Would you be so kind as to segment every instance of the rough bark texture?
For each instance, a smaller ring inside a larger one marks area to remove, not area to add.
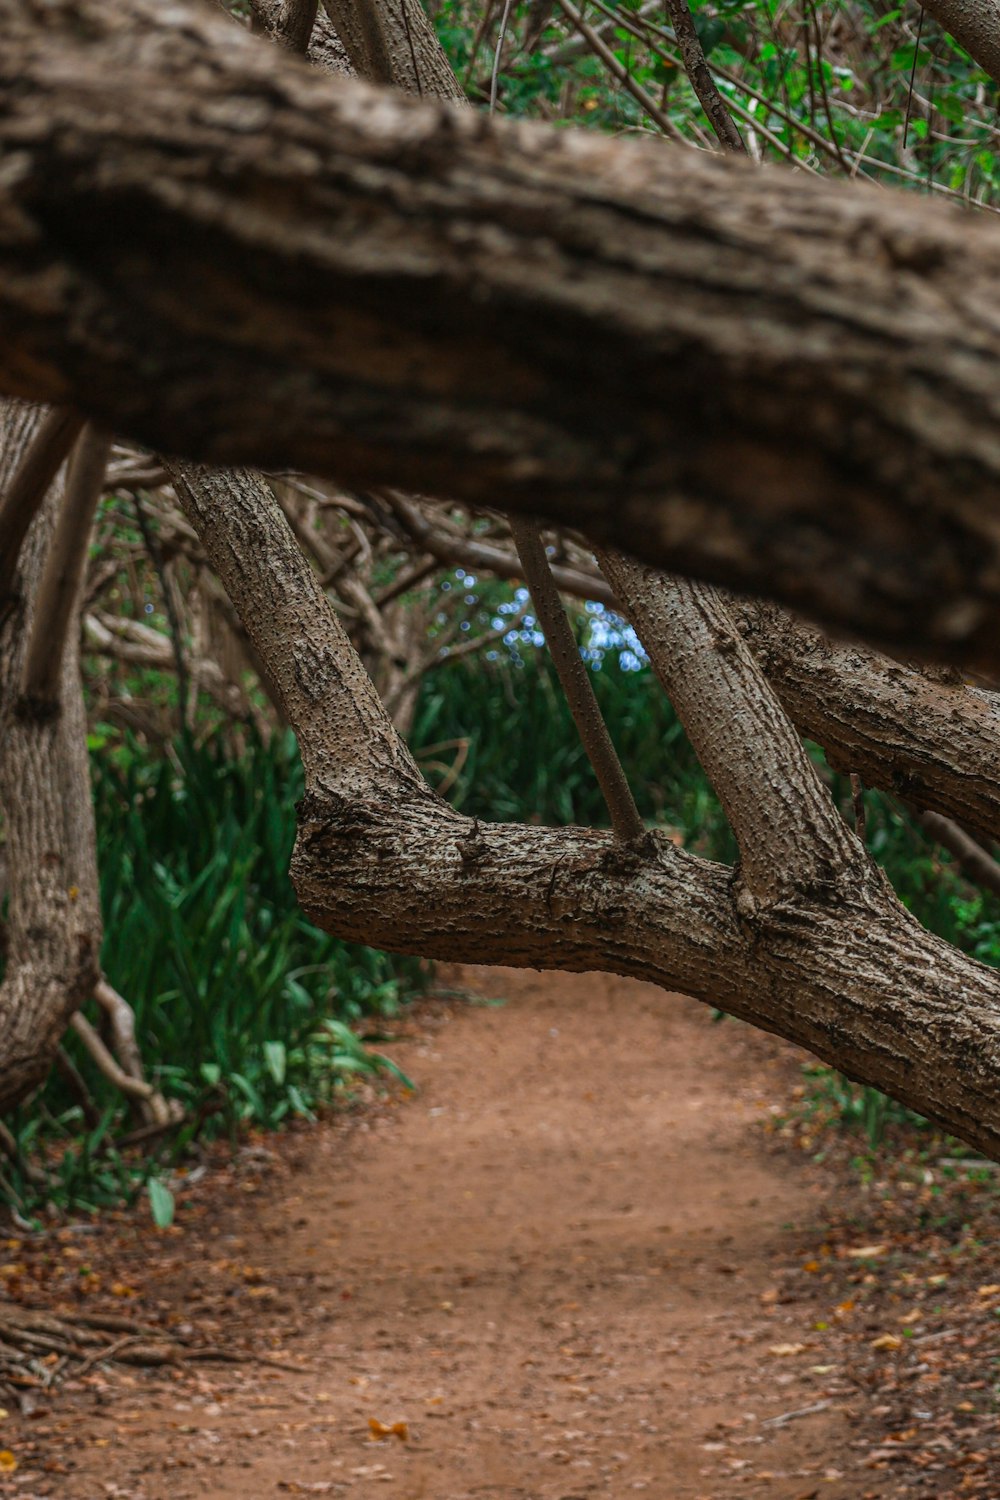
[[[10,885],[7,964],[0,992],[0,1108],[9,1108],[45,1076],[72,1013],[85,1001],[97,981],[101,934],[94,826],[86,748],[86,730],[80,676],[78,630],[70,630],[63,652],[59,711],[40,716],[19,698],[25,654],[34,619],[36,594],[57,515],[62,486],[56,484],[30,528],[15,581],[17,599],[0,626],[0,793]],[[0,411],[0,495],[43,418],[38,410],[8,401]]]
[[[299,736],[308,779],[293,870],[298,894],[313,919],[346,937],[430,956],[577,970],[600,968],[638,975],[710,1000],[762,1027],[789,1036],[857,1078],[877,1084],[991,1153],[1000,1153],[1000,986],[994,973],[925,933],[898,903],[878,870],[844,833],[847,863],[828,860],[822,889],[768,890],[748,903],[738,874],[675,849],[658,837],[623,850],[610,835],[581,830],[482,824],[458,815],[429,790],[387,721],[384,710],[269,491],[251,476],[216,474],[174,465],[177,493],[266,663]]]
[[[373,82],[393,85],[410,94],[465,102],[465,98],[438,40],[432,24],[419,0],[390,0],[383,4],[376,0],[323,0],[325,10],[335,32],[342,40],[356,74]]]
[[[819,631],[773,607],[747,600],[729,598],[729,609],[798,730],[822,745],[835,769],[859,774],[867,785],[892,792],[920,806],[970,824],[989,838],[1000,842],[1000,694],[960,681],[942,681],[866,647],[830,641]]]
[[[183,0],[0,0],[0,147],[8,164],[0,191],[0,306],[5,324],[0,380],[10,390],[79,404],[119,430],[217,460],[296,465],[362,484],[385,480],[568,521],[669,567],[772,595],[867,633],[972,660],[998,660],[1000,596],[1000,280],[993,223],[861,185],[819,183],[650,145],[500,122],[326,78]]]
[[[734,628],[722,598],[712,587],[669,579],[618,554],[601,554],[601,567],[636,630],[724,808],[740,848],[740,870],[747,911],[760,902],[772,904],[800,890],[816,901],[827,891],[835,901],[840,878],[862,854],[819,781],[800,740],[751,653]]]
[[[1000,4],[995,0],[931,0],[924,7],[970,54],[1000,86]]]

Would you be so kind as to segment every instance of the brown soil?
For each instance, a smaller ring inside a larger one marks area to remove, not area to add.
[[[164,1373],[95,1370],[25,1418],[10,1416],[2,1432],[20,1467],[0,1484],[3,1493],[81,1500],[248,1500],[297,1493],[444,1500],[580,1500],[584,1497],[848,1497],[882,1494],[877,1474],[850,1467],[852,1423],[865,1403],[823,1360],[810,1331],[823,1312],[810,1292],[779,1296],[777,1267],[799,1264],[822,1235],[814,1173],[770,1146],[760,1120],[794,1065],[786,1049],[733,1022],[715,1026],[704,1006],[609,976],[548,976],[484,969],[464,978],[502,1007],[429,1004],[401,1029],[411,1033],[387,1048],[419,1085],[416,1097],[372,1107],[350,1126],[320,1126],[268,1146],[264,1179],[249,1174],[222,1197],[209,1177],[154,1267],[147,1232],[116,1252],[127,1311],[206,1329],[213,1342],[239,1347],[244,1335],[288,1365],[188,1366]],[[91,1252],[64,1233],[65,1256]],[[371,1424],[400,1428],[377,1441]]]

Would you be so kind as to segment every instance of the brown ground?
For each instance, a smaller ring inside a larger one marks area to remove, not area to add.
[[[94,1370],[26,1417],[10,1414],[1,1437],[19,1462],[0,1492],[74,1500],[255,1500],[292,1494],[443,1500],[581,1500],[585,1497],[831,1497],[888,1495],[854,1437],[867,1400],[825,1356],[815,1325],[830,1312],[817,1276],[787,1279],[823,1242],[823,1208],[815,1170],[768,1146],[761,1113],[788,1088],[789,1052],[737,1023],[713,1024],[705,1008],[642,985],[602,976],[546,976],[484,969],[466,981],[508,1002],[499,1008],[430,1004],[399,1030],[411,1033],[387,1048],[420,1086],[415,1098],[372,1107],[352,1124],[316,1127],[257,1151],[266,1172],[201,1182],[154,1263],[147,1230],[116,1227],[116,1284],[102,1270],[97,1237],[63,1230],[55,1255],[133,1314],[194,1326],[233,1348],[246,1337],[294,1367],[198,1365],[157,1373]],[[374,1440],[372,1422],[406,1433]]]

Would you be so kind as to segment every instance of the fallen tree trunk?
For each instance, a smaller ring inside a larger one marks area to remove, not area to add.
[[[996,226],[911,197],[753,169],[662,146],[500,122],[324,76],[185,0],[165,9],[150,0],[0,0],[0,148],[11,165],[0,187],[1,383],[9,390],[66,402],[152,443],[218,460],[293,465],[362,485],[384,481],[552,517],[674,569],[780,599],[861,632],[967,661],[1000,661],[1000,332]]]

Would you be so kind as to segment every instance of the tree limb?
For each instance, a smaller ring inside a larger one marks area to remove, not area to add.
[[[83,426],[83,417],[72,409],[56,407],[46,415],[17,469],[10,480],[0,504],[0,600],[5,600],[10,593],[24,537],[50,486]]]
[[[777,598],[870,635],[971,662],[1000,660],[1000,449],[1000,327],[988,310],[1000,305],[996,227],[941,206],[857,184],[816,182],[645,144],[494,121],[324,78],[184,0],[0,0],[0,148],[19,164],[0,190],[0,211],[13,227],[0,252],[1,386],[27,394],[83,402],[89,413],[158,447],[336,475],[361,489],[388,482],[552,518],[667,567]]]
[[[22,686],[22,700],[33,712],[46,713],[58,704],[64,650],[68,629],[78,625],[80,590],[87,561],[87,546],[103,484],[111,443],[110,436],[88,425],[84,428],[70,460],[62,504],[38,588],[31,635],[26,653]]]
[[[270,491],[252,475],[214,472],[172,464],[177,494],[256,644],[300,738],[307,781],[293,866],[297,894],[314,921],[346,938],[437,957],[581,970],[597,968],[633,974],[694,995],[798,1042],[858,1079],[876,1084],[988,1152],[1000,1155],[1000,989],[995,973],[926,933],[899,904],[878,869],[863,855],[819,890],[803,885],[768,906],[742,903],[732,873],[654,837],[648,847],[624,849],[607,833],[484,824],[462,817],[432,793],[397,736]]]

